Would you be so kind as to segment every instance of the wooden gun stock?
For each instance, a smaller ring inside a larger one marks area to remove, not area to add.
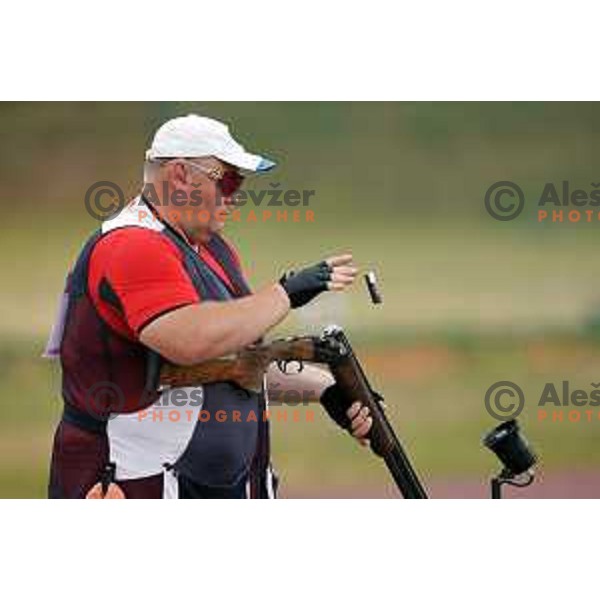
[[[251,346],[231,356],[208,360],[193,366],[180,366],[169,363],[163,364],[160,375],[160,384],[164,386],[181,387],[228,381],[247,389],[259,393],[262,388],[264,374],[272,362],[288,363],[293,362],[321,362],[318,345],[320,339],[310,336],[305,336],[276,340],[270,343]]]

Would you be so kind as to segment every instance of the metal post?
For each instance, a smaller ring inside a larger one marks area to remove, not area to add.
[[[502,483],[500,479],[496,477],[491,479],[491,498],[494,499],[501,499],[501,487]]]

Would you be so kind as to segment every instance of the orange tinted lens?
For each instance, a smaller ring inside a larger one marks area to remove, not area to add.
[[[229,197],[239,190],[244,181],[244,177],[236,171],[226,171],[223,176],[219,181],[219,185],[222,195],[226,197]]]

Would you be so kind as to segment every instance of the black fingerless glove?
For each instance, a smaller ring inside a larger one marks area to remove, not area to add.
[[[291,271],[285,274],[279,281],[279,282],[286,292],[290,300],[291,308],[294,309],[303,306],[327,289],[327,284],[331,277],[332,269],[325,261],[301,270],[297,272]]]
[[[342,391],[337,384],[333,384],[324,390],[321,396],[320,401],[326,412],[335,423],[342,428],[348,430],[350,429],[351,421],[346,413],[352,404],[352,402]],[[372,392],[379,404],[383,403],[384,399],[379,393],[372,391]]]

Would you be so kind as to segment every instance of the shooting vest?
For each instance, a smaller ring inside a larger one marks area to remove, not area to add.
[[[168,224],[160,220],[152,207],[142,198],[138,198],[115,218],[104,223],[102,229],[91,236],[83,248],[66,283],[67,304],[59,350],[63,376],[62,393],[65,404],[64,419],[84,429],[108,435],[111,447],[110,459],[115,462],[117,479],[134,478],[151,474],[159,457],[151,464],[146,464],[154,451],[160,453],[161,443],[172,464],[181,459],[183,467],[194,476],[194,465],[184,451],[194,438],[197,422],[177,427],[169,423],[152,427],[151,432],[159,431],[155,439],[149,439],[148,450],[138,449],[136,458],[132,460],[128,437],[136,431],[136,413],[161,401],[158,381],[162,358],[139,342],[128,339],[114,331],[99,315],[89,294],[88,279],[90,257],[98,240],[115,230],[130,227],[143,227],[155,230],[175,244],[183,257],[184,268],[202,300],[224,301],[245,296],[251,293],[230,246],[217,234],[208,243],[208,250],[224,270],[233,285],[233,293],[205,263],[196,251]],[[273,476],[269,462],[269,424],[259,417],[256,423],[256,446],[251,455],[243,458],[247,468],[250,496],[256,498],[274,497]],[[201,386],[202,396],[216,406],[227,406],[227,400],[242,395],[248,406],[262,416],[266,406],[265,393],[258,395],[226,382]],[[121,311],[118,299],[109,288],[100,286],[100,297]],[[138,212],[145,208],[149,217],[141,219]],[[128,463],[140,463],[140,467],[128,468]]]

